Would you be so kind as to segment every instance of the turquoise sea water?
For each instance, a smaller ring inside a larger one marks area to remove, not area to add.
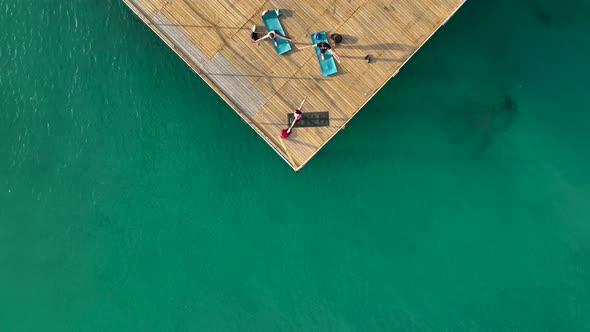
[[[588,97],[590,66],[590,0],[515,0],[469,1],[368,105],[297,175],[147,28],[119,1],[0,0],[0,331],[589,331],[590,325],[590,104]]]

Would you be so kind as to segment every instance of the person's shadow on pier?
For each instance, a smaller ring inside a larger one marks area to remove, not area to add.
[[[341,55],[341,58],[367,61],[367,55],[370,56],[370,62],[373,63],[381,61],[390,62],[400,62],[404,60],[397,57],[386,57],[380,56],[383,52],[392,51],[399,51],[408,54],[413,52],[414,48],[409,45],[397,43],[387,43],[365,44],[358,44],[358,37],[351,35],[339,34],[342,38],[342,42],[334,45],[335,50],[342,49],[359,50],[368,51],[366,56],[353,56]]]
[[[375,51],[380,51],[378,50],[387,51],[399,51],[407,53],[410,53],[415,49],[409,45],[396,43],[388,43],[366,44],[363,45],[359,44],[350,44],[343,42],[339,44],[338,43],[337,48],[342,48],[362,50]]]
[[[410,53],[415,49],[410,45],[399,43],[386,43],[364,44],[358,44],[358,37],[351,35],[339,34],[342,38],[342,42],[335,45],[335,48],[343,48],[363,50],[369,50],[378,51],[378,50],[391,51],[392,50],[405,52]]]

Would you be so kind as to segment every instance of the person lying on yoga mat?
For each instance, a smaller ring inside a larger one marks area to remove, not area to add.
[[[295,112],[294,115],[293,120],[289,128],[285,129],[282,130],[281,134],[283,138],[287,138],[290,134],[296,122],[302,118],[302,112],[301,110],[305,102],[307,97],[304,97],[304,98],[299,107]]]
[[[263,40],[268,38],[272,40],[276,48],[278,45],[278,41],[277,43],[276,38],[285,39],[283,40],[291,41],[291,39],[287,37],[280,35],[277,31],[273,30],[269,32],[264,36],[256,40],[253,40],[253,43],[258,43]]]
[[[338,63],[342,62],[341,61],[340,57],[333,51],[331,46],[328,43],[324,42],[320,42],[318,43],[297,48],[300,50],[311,47],[318,47],[320,51],[322,61],[326,60],[325,59],[325,55],[323,55],[327,52],[331,54]]]

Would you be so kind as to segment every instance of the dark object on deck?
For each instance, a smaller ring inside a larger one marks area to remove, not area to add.
[[[303,112],[302,118],[295,123],[294,127],[320,127],[329,126],[329,112]],[[288,113],[288,119],[287,124],[290,124],[293,120],[293,113]]]
[[[330,38],[335,44],[337,44],[341,43],[343,39],[341,35],[339,34],[332,34],[331,33]]]
[[[372,55],[368,54],[370,55],[366,55],[364,59],[367,60],[368,63],[371,63],[372,59]]]

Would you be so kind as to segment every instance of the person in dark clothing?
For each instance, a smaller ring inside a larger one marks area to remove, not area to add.
[[[325,59],[325,53],[327,52],[331,54],[338,63],[342,62],[341,61],[340,57],[333,51],[331,46],[327,43],[322,41],[318,43],[297,48],[300,50],[307,48],[313,47],[317,47],[320,51],[322,61],[326,60]]]

